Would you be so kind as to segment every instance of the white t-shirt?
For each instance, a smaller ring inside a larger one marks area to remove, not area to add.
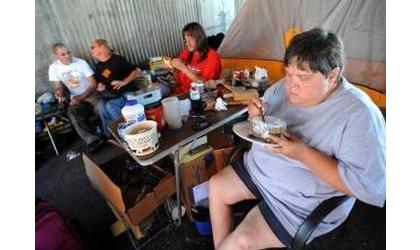
[[[54,82],[61,81],[68,89],[70,91],[71,97],[84,93],[87,89],[89,85],[88,81],[88,77],[93,75],[94,73],[90,66],[84,60],[74,57],[72,63],[68,65],[63,64],[58,60],[51,64],[49,68],[49,80]]]

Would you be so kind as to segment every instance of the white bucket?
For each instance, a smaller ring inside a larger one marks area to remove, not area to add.
[[[144,106],[140,104],[135,100],[128,100],[125,105],[122,109],[121,111],[123,116],[126,123],[136,123],[145,120]]]
[[[153,152],[158,149],[159,145],[159,135],[157,131],[157,123],[151,120],[149,121],[142,121],[131,125],[124,129],[124,138],[128,145],[131,150],[133,150],[136,155],[142,156],[147,155]]]

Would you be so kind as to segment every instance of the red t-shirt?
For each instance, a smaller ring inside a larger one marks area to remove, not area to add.
[[[221,69],[221,60],[218,54],[215,50],[210,48],[207,55],[206,59],[200,62],[200,56],[198,51],[194,51],[193,57],[191,62],[187,64],[189,53],[188,49],[183,49],[180,54],[178,58],[182,60],[187,66],[206,81],[213,79],[214,80],[218,79],[220,75]],[[191,85],[192,80],[186,75],[177,69],[176,74],[176,79],[178,84],[175,90],[177,94],[189,92]]]

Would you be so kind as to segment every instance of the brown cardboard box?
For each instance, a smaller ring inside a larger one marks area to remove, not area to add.
[[[214,149],[213,152],[215,162],[216,172],[218,172],[220,171],[229,164],[229,158],[230,154],[233,149],[233,146],[229,146],[229,147],[217,149]]]
[[[121,190],[112,176],[112,171],[123,167],[125,160],[131,157],[122,149],[115,145],[109,145],[105,150],[105,157],[99,157],[96,155],[83,154],[83,160],[85,164],[85,171],[91,183],[94,187],[106,200],[118,214],[119,216],[128,220],[131,226],[137,225],[150,215],[160,205],[168,198],[174,194],[176,190],[175,185],[175,178],[172,174],[168,173],[163,177],[153,191],[147,194],[141,201],[131,208],[126,208],[123,201]],[[187,214],[191,219],[191,209],[193,202],[191,193],[193,187],[208,180],[211,176],[224,167],[225,159],[232,148],[232,143],[229,137],[219,131],[216,131],[209,134],[209,143],[214,149],[209,160],[207,166],[204,160],[204,156],[180,166],[181,182],[181,197],[183,202],[187,209]],[[107,159],[103,162],[99,162],[99,159]]]
[[[192,188],[197,185],[206,181],[210,178],[212,173],[215,173],[215,166],[214,161],[208,162],[208,165],[204,159],[207,155],[187,163],[180,166],[182,171],[180,171],[181,175],[183,195],[184,197],[187,214],[191,220],[192,218],[191,213],[191,209],[194,204],[193,203]]]
[[[130,208],[126,208],[124,204],[120,187],[117,184],[115,178],[113,181],[112,173],[123,167],[125,160],[130,158],[130,156],[120,148],[114,145],[111,145],[116,148],[114,149],[123,151],[119,156],[99,165],[94,161],[92,156],[83,153],[83,159],[87,176],[93,186],[106,200],[110,204],[112,209],[117,212],[118,215],[124,219],[128,220],[129,225],[133,227],[137,225],[150,215],[159,206],[169,197],[175,193],[175,177],[170,173],[166,172],[163,177],[150,193],[146,194],[144,198],[134,206]]]
[[[138,203],[133,207],[128,209],[127,212],[130,219],[133,224],[138,224],[151,214],[152,214],[154,210],[158,207],[167,199],[174,194],[176,190],[175,185],[175,178],[171,173],[166,173],[165,177],[163,177],[153,191],[149,193]]]
[[[233,148],[233,142],[231,138],[227,135],[218,130],[215,131],[209,134],[209,143],[213,148],[213,154],[215,162],[215,172],[210,174],[211,175],[223,169],[227,164],[229,159],[228,158]]]
[[[205,155],[180,166],[180,170],[182,187],[182,194],[187,213],[190,219],[192,219],[191,210],[194,201],[192,193],[192,188],[208,180],[215,174],[226,166],[228,156],[233,148],[231,139],[219,130],[215,130],[207,135],[208,137],[208,143],[213,149],[213,151]]]

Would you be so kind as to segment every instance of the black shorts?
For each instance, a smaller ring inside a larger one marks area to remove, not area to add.
[[[265,220],[271,229],[277,237],[286,247],[290,247],[293,239],[291,235],[287,231],[281,223],[267,204],[254,182],[252,180],[244,165],[242,156],[239,157],[231,162],[231,166],[242,181],[247,187],[260,201],[258,205],[263,216]]]

